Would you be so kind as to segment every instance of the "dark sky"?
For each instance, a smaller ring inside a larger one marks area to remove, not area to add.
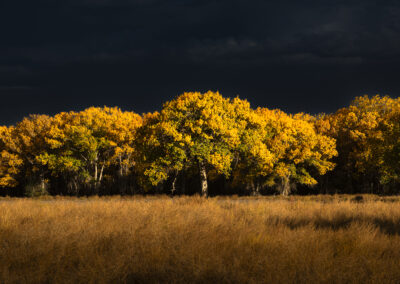
[[[117,106],[140,113],[160,109],[163,102],[185,91],[219,90],[224,96],[239,96],[249,100],[254,107],[263,106],[282,109],[289,112],[331,112],[349,103],[353,97],[365,94],[387,94],[397,98],[400,94],[400,1],[342,0],[297,1],[201,0],[25,0],[1,0],[0,8],[0,124],[14,123],[29,113],[44,113],[53,114],[60,111],[79,110],[89,106]]]

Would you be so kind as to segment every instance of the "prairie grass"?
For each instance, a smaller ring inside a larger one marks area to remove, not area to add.
[[[60,198],[20,199],[6,198],[0,199],[0,283],[217,283],[400,283],[400,198],[368,195],[355,199],[351,195],[336,196],[232,198],[168,197],[163,196],[149,197]]]

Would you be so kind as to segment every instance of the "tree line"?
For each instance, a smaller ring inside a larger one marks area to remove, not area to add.
[[[209,91],[205,93],[187,92],[164,104],[161,111],[141,115],[114,107],[92,107],[79,112],[63,112],[53,116],[33,114],[12,126],[0,126],[0,194],[33,196],[42,194],[67,195],[160,193],[181,194],[199,193],[204,196],[211,194],[266,194],[279,193],[285,195],[295,192],[303,194],[312,193],[364,193],[399,194],[400,168],[400,100],[386,96],[358,97],[348,106],[330,114],[309,115],[304,113],[288,114],[280,110],[264,108],[252,109],[248,101],[237,98],[225,98],[218,93]]]

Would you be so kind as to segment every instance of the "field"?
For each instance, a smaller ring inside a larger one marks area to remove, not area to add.
[[[400,198],[366,195],[358,199],[351,196],[338,196],[231,198],[170,197],[160,196],[145,197],[65,198],[18,199],[6,198],[0,199],[0,283],[158,283],[162,282],[197,283],[400,283]]]

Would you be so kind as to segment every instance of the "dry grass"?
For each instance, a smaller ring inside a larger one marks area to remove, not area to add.
[[[74,198],[16,199],[0,199],[0,283],[71,283],[166,282],[271,283],[400,283],[400,198],[382,198],[375,196],[364,196],[362,202],[355,202],[351,196],[315,196],[311,197],[221,198],[204,199],[197,197],[170,198],[166,197],[147,197],[123,198],[117,197],[80,199]]]

